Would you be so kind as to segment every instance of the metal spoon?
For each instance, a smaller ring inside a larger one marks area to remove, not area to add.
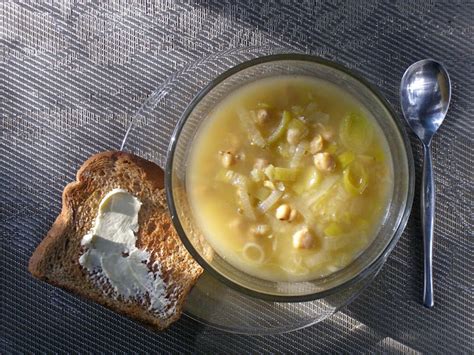
[[[401,81],[400,94],[402,111],[406,120],[411,128],[421,141],[423,145],[424,158],[423,169],[421,199],[422,225],[424,245],[424,291],[423,302],[424,306],[430,308],[434,305],[433,292],[432,263],[433,228],[434,224],[435,196],[430,145],[432,138],[442,123],[448,110],[451,96],[451,84],[449,76],[444,66],[440,63],[430,59],[425,59],[412,64],[405,72]]]

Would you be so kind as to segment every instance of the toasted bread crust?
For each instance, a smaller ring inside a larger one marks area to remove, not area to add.
[[[171,219],[167,211],[164,198],[164,173],[157,165],[131,154],[111,151],[97,154],[88,159],[77,172],[76,180],[65,187],[62,197],[62,210],[44,239],[39,245],[30,259],[28,268],[32,275],[51,284],[60,287],[101,304],[117,312],[145,323],[156,329],[163,329],[179,318],[187,295],[201,274],[202,269],[187,252],[172,225]],[[105,296],[103,292],[92,283],[86,271],[79,265],[78,260],[81,253],[80,241],[85,233],[89,230],[97,213],[98,205],[103,195],[114,187],[125,188],[140,199],[143,204],[139,214],[139,231],[137,237],[137,246],[153,251],[153,257],[161,263],[163,276],[170,288],[170,295],[177,311],[165,319],[158,317],[142,305],[131,301],[126,301]]]

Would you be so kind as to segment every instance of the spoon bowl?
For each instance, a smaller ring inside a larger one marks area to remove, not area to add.
[[[411,128],[421,141],[427,144],[443,122],[449,106],[451,95],[451,85],[449,76],[447,71],[441,63],[429,59],[425,59],[412,64],[405,72],[402,78],[400,94],[401,98],[401,104],[404,116]]]
[[[424,287],[423,304],[430,309],[434,304],[432,266],[432,255],[435,202],[434,182],[432,170],[432,163],[430,146],[432,138],[444,120],[448,109],[451,97],[451,82],[447,71],[442,64],[430,59],[425,59],[412,64],[405,72],[401,80],[400,93],[401,106],[405,119],[413,131],[422,142],[424,155],[421,200],[422,225],[424,248]]]

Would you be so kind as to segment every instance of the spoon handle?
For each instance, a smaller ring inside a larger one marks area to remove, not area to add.
[[[422,217],[422,225],[424,248],[424,288],[423,303],[425,307],[430,308],[434,305],[432,270],[433,242],[434,212],[435,208],[435,200],[434,183],[432,167],[431,150],[429,142],[428,144],[423,144],[424,156],[422,184],[421,209]]]

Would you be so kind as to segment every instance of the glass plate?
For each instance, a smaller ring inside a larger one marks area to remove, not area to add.
[[[292,331],[303,328],[321,321],[328,317],[355,298],[376,275],[381,266],[380,264],[368,277],[344,292],[311,302],[279,303],[256,299],[233,290],[206,273],[198,281],[188,298],[185,308],[185,315],[203,324],[229,332],[248,334],[272,334]],[[164,168],[169,141],[175,126],[181,115],[193,98],[204,86],[221,73],[242,62],[265,55],[292,52],[289,48],[244,47],[215,53],[185,65],[170,74],[150,95],[133,117],[122,143],[121,150],[128,151],[155,162]]]

